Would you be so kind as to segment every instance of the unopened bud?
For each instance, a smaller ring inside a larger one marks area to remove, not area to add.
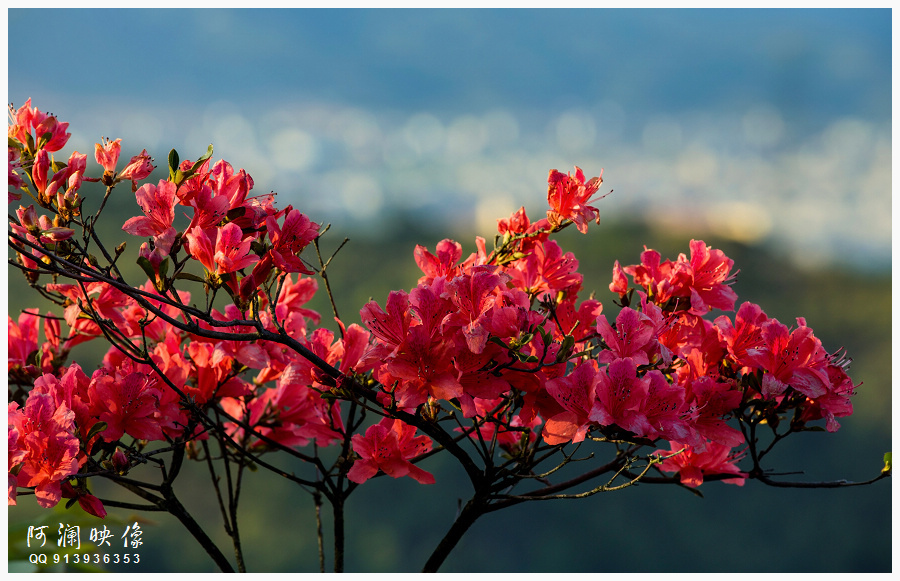
[[[117,448],[111,459],[112,464],[115,470],[120,474],[124,474],[127,470],[129,466],[129,463],[127,458],[121,450]]]

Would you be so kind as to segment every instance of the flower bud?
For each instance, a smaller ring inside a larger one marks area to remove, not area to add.
[[[111,459],[112,464],[116,471],[120,474],[124,474],[127,470],[129,466],[128,460],[124,453],[119,449],[117,448]]]
[[[70,228],[52,226],[41,230],[41,243],[59,242],[71,238],[74,234],[74,230]]]
[[[40,229],[39,224],[35,209],[33,205],[29,205],[28,208],[21,206],[16,210],[16,214],[22,227],[33,232]]]
[[[46,150],[41,149],[36,155],[34,159],[34,163],[32,169],[32,177],[35,188],[39,194],[43,194],[45,192],[47,184],[48,171],[50,163],[49,155]]]

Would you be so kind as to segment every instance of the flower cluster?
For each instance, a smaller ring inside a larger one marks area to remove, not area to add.
[[[693,487],[703,481],[699,474],[738,474],[726,482],[744,483],[737,465],[746,435],[727,421],[753,410],[770,418],[794,411],[794,428],[824,417],[829,432],[838,428],[835,418],[852,414],[850,399],[854,389],[840,354],[828,354],[801,318],[795,330],[767,317],[757,305],[744,302],[733,320],[724,314],[712,320],[703,317],[715,309],[733,311],[737,296],[731,288],[733,260],[699,240],[690,241],[691,254],[662,262],[658,251],[644,250],[640,264],[614,267],[610,290],[619,295],[623,306],[611,324],[597,300],[577,301],[582,280],[576,259],[547,237],[565,225],[583,226],[597,214],[585,201],[596,191],[600,178],[587,181],[578,168],[574,178],[552,170],[549,181],[550,218],[532,223],[522,209],[498,223],[498,248],[487,254],[483,238],[476,241],[477,251],[462,261],[461,245],[448,239],[438,243],[435,254],[418,246],[414,256],[424,275],[415,289],[390,293],[384,309],[372,301],[360,313],[376,342],[365,358],[382,388],[381,405],[413,412],[420,406],[448,400],[477,425],[471,437],[493,437],[495,430],[508,435],[498,441],[509,452],[540,434],[546,444],[580,443],[587,438],[671,443],[659,468],[680,474],[683,483]],[[633,309],[629,304],[636,290],[640,301]]]
[[[224,288],[235,302],[222,312],[212,308],[210,315],[216,321],[240,320],[251,302],[265,330],[285,329],[309,347],[342,356],[344,347],[321,330],[307,338],[307,321],[319,322],[319,314],[302,307],[316,291],[316,281],[294,273],[311,274],[298,255],[319,234],[319,226],[295,209],[276,210],[272,194],[251,197],[253,178],[222,160],[210,165],[211,152],[196,162],[177,162],[177,153],[170,157],[170,178],[138,186],[154,169],[145,149],[118,172],[120,139],[96,144],[95,159],[103,172],[101,178],[85,178],[86,155],[73,152],[67,164],[54,161],[51,155],[66,145],[68,124],[31,107],[30,101],[11,114],[9,160],[10,202],[18,201],[26,191],[47,214],[38,215],[35,205],[19,207],[10,223],[10,242],[31,283],[36,283],[52,252],[86,269],[95,266],[72,237],[80,219],[83,199],[78,191],[84,181],[98,181],[111,190],[118,182],[129,181],[142,214],[124,222],[123,231],[149,239],[141,246],[138,261],[151,279],[133,290],[149,301],[141,306],[131,294],[106,281],[52,282],[41,286],[64,310],[62,317],[30,308],[9,323],[9,383],[20,387],[9,406],[9,503],[15,505],[17,487],[34,488],[41,506],[53,506],[63,497],[76,498],[95,515],[103,510],[73,477],[91,460],[95,467],[115,461],[117,472],[127,471],[147,442],[204,437],[197,410],[217,405],[234,413],[231,433],[245,430],[287,446],[302,445],[317,437],[327,443],[341,430],[339,406],[322,399],[309,377],[311,364],[268,342],[211,341],[178,328],[165,320],[187,320],[179,307],[190,303],[190,293],[173,289],[176,277],[203,281],[207,291]],[[76,363],[65,365],[73,346],[100,337],[112,330],[122,343],[110,347],[101,367],[88,377]],[[150,358],[140,363],[123,354],[122,345],[146,345]],[[351,351],[368,337],[357,325],[349,326],[347,344]],[[179,205],[192,212],[189,227],[176,230],[175,219]],[[185,264],[201,264],[206,277],[187,274]],[[257,385],[245,378],[247,371],[258,370]],[[277,288],[274,305],[268,310],[269,290]],[[41,319],[46,341],[38,342]],[[158,311],[152,316],[147,304]]]
[[[688,486],[697,486],[710,474],[741,485],[748,474],[737,467],[748,441],[747,422],[776,424],[789,414],[792,431],[824,418],[827,431],[838,429],[837,418],[851,414],[854,387],[841,355],[828,353],[801,317],[793,329],[766,315],[759,306],[745,301],[734,316],[709,317],[713,310],[732,311],[735,306],[733,260],[697,239],[674,262],[647,248],[635,265],[614,264],[610,289],[618,298],[619,313],[609,316],[598,299],[580,299],[583,282],[578,260],[551,236],[573,224],[583,234],[599,217],[595,196],[603,179],[550,171],[546,217],[532,223],[523,208],[499,221],[492,251],[477,237],[474,252],[464,258],[461,243],[442,239],[433,250],[417,245],[412,256],[423,273],[414,289],[390,291],[383,307],[374,299],[360,309],[361,325],[337,321],[339,334],[319,326],[322,317],[305,306],[319,287],[301,252],[319,236],[321,227],[292,206],[277,210],[273,194],[252,195],[253,178],[224,160],[211,162],[212,149],[193,162],[170,152],[168,178],[145,182],[154,170],[146,149],[117,171],[121,141],[105,139],[94,148],[101,177],[85,177],[87,156],[74,152],[65,164],[51,159],[68,141],[67,126],[29,104],[12,113],[9,135],[9,202],[18,201],[26,191],[41,210],[20,205],[10,223],[10,244],[32,285],[52,265],[63,264],[74,282],[52,281],[39,288],[63,310],[60,316],[31,309],[8,321],[11,398],[9,405],[9,503],[15,505],[19,488],[32,489],[42,507],[70,497],[95,516],[106,514],[100,501],[88,493],[84,472],[122,475],[144,459],[141,452],[152,442],[192,451],[212,433],[242,454],[338,444],[343,448],[333,472],[357,485],[381,473],[433,484],[435,477],[417,465],[433,452],[432,434],[448,435],[442,446],[457,441],[435,426],[452,417],[457,438],[479,442],[486,457],[497,447],[512,461],[526,462],[538,447],[558,450],[587,441],[626,443],[656,450],[649,462]],[[75,226],[90,232],[98,215],[83,219],[82,182],[101,182],[109,191],[127,181],[142,213],[123,222],[122,231],[145,239],[136,258],[149,279],[142,286],[128,286],[114,268],[123,246],[104,268],[88,250],[92,237],[73,238]],[[100,367],[89,375],[67,357],[73,345],[100,337],[112,343]],[[191,293],[175,287],[201,283],[207,309],[191,306]],[[361,432],[363,421],[349,409],[370,411],[381,418]],[[232,299],[221,311],[212,305],[220,288]],[[175,225],[182,213],[190,223]]]

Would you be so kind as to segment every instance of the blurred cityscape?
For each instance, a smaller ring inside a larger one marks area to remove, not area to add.
[[[766,242],[805,268],[837,262],[868,270],[889,268],[891,256],[891,22],[889,10],[596,10],[565,11],[497,10],[204,11],[10,10],[10,100],[18,104],[29,98],[72,123],[71,148],[90,152],[100,136],[121,137],[127,152],[145,147],[163,166],[169,149],[176,148],[184,159],[198,157],[212,141],[217,154],[253,175],[258,193],[278,192],[281,205],[292,204],[314,218],[373,234],[384,228],[386,215],[411,212],[424,222],[450,223],[490,235],[497,219],[522,206],[542,211],[547,170],[580,167],[591,177],[604,169],[605,188],[615,192],[601,204],[603,216],[635,217],[676,230],[707,232],[747,243]],[[79,66],[52,71],[31,64],[67,51]],[[35,46],[27,40],[35,18],[58,33]],[[76,38],[103,38],[87,47]]]

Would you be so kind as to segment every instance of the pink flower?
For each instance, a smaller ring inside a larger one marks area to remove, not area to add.
[[[748,349],[745,359],[748,366],[764,370],[761,390],[764,397],[769,398],[782,394],[790,387],[812,399],[825,395],[830,384],[826,369],[827,361],[820,342],[801,318],[797,321],[804,323],[792,331],[776,319],[770,319],[762,324],[761,331],[763,345],[758,349]]]
[[[224,160],[220,160],[214,164],[210,173],[210,177],[212,181],[212,185],[215,195],[223,197],[229,202],[229,207],[233,209],[241,207],[244,203],[249,192],[253,187],[254,183],[251,177],[242,169],[236,174],[230,164]]]
[[[197,178],[193,177],[187,180],[178,189],[177,196],[180,204],[192,206],[195,210],[187,231],[199,228],[206,230],[216,228],[226,217],[230,211],[228,201],[225,197],[214,196],[211,188],[207,185],[199,185],[196,190],[186,189],[186,186],[195,185]]]
[[[361,457],[354,462],[347,475],[351,481],[361,484],[378,473],[379,469],[393,478],[408,476],[423,484],[434,484],[435,480],[433,475],[412,464],[409,460],[431,450],[433,442],[426,436],[414,436],[417,428],[406,424],[400,420],[385,417],[380,423],[369,427],[364,436],[358,433],[351,438],[354,451]]]
[[[647,420],[641,410],[648,393],[648,381],[637,377],[636,363],[630,357],[613,361],[604,369],[600,370],[596,388],[597,398],[590,413],[590,419],[605,426],[614,424],[637,435],[645,435]]]
[[[122,230],[137,236],[158,236],[162,235],[172,228],[172,224],[174,220],[174,209],[176,188],[174,184],[165,180],[160,180],[157,187],[147,183],[135,192],[136,201],[146,215],[129,218],[123,225]]]
[[[601,352],[598,359],[599,363],[609,363],[617,359],[629,357],[633,359],[636,365],[646,365],[650,362],[648,352],[652,352],[657,343],[654,324],[647,315],[626,307],[617,315],[615,329],[608,322],[605,315],[600,314],[597,318],[596,327],[609,349]]]
[[[725,315],[716,318],[714,322],[721,340],[725,342],[728,354],[740,365],[744,366],[748,350],[761,348],[763,344],[761,330],[762,326],[768,319],[767,315],[763,312],[759,306],[749,302],[744,302],[736,313],[734,323]]]
[[[565,292],[567,296],[572,297],[580,290],[583,278],[581,274],[577,272],[579,262],[570,251],[564,254],[558,243],[554,240],[548,240],[541,243],[535,243],[527,256],[512,263],[505,271],[512,277],[514,285],[525,292],[536,296],[547,295],[554,301],[560,291]]]
[[[81,314],[91,308],[101,317],[111,320],[113,324],[123,330],[128,329],[129,323],[120,308],[133,303],[125,294],[113,287],[101,282],[93,282],[82,285],[51,283],[46,286],[48,291],[58,292],[71,301],[64,311],[64,318],[69,326],[79,333],[92,333],[100,334],[99,329],[93,320],[82,318]],[[84,312],[79,305],[79,300],[84,306]]]
[[[415,262],[425,275],[419,279],[419,283],[426,282],[430,284],[435,278],[443,276],[450,278],[459,274],[458,263],[462,256],[462,247],[459,243],[449,239],[445,239],[437,243],[436,250],[437,256],[430,253],[426,247],[419,245],[415,246],[414,254]]]
[[[322,446],[327,446],[341,439],[344,429],[339,403],[323,399],[319,391],[310,387],[310,371],[317,370],[304,360],[288,365],[278,380],[276,389],[266,391],[267,400],[271,410],[266,422],[261,423],[261,433],[287,446],[304,446],[313,441]]]
[[[671,441],[676,440],[701,445],[702,441],[684,413],[684,391],[681,387],[670,384],[659,370],[650,370],[644,378],[648,385],[647,394],[638,411],[647,423],[640,426],[640,430],[637,434],[651,439],[664,438]]]
[[[46,150],[40,150],[35,156],[32,168],[32,180],[36,190],[40,194],[44,194],[47,184],[48,172],[50,164],[50,156]]]
[[[49,152],[58,151],[64,147],[71,135],[66,133],[69,123],[59,123],[56,117],[42,112],[35,107],[31,108],[31,99],[29,98],[24,105],[14,112],[10,106],[10,116],[16,123],[8,127],[8,136],[25,145],[27,149],[33,153],[43,149]]]
[[[627,294],[629,286],[625,271],[622,268],[618,260],[616,260],[613,269],[613,279],[609,286],[610,292],[617,293],[620,297],[624,297]]]
[[[827,368],[830,384],[825,394],[813,400],[807,399],[806,404],[799,406],[802,411],[801,420],[805,422],[825,418],[827,431],[832,432],[837,431],[841,425],[834,418],[852,415],[853,407],[849,397],[854,396],[856,387],[842,366],[831,363]]]
[[[174,242],[174,238],[176,234],[174,228],[166,232],[171,232],[171,236],[163,236],[160,240],[161,243],[154,244],[153,249],[148,242],[144,242],[139,249],[139,256],[146,259],[152,268],[154,284],[161,279],[160,266],[167,257]]]
[[[8,187],[10,188],[8,192],[8,203],[21,199],[22,193],[13,191],[25,188],[25,182],[19,173],[22,169],[20,157],[19,149],[15,147],[8,147]]]
[[[233,223],[230,223],[218,230],[214,259],[218,266],[216,274],[224,274],[238,271],[258,261],[260,257],[249,254],[252,241],[251,237],[244,237],[240,227]]]
[[[189,231],[185,236],[189,243],[191,255],[201,263],[211,274],[222,275],[235,272],[259,261],[259,256],[249,254],[252,241],[250,237],[244,238],[240,227],[233,223],[228,223],[223,227],[216,230],[215,247],[208,235],[208,231],[197,227]]]
[[[25,415],[16,402],[10,402],[8,405],[8,505],[16,505],[17,490],[18,482],[18,472],[21,464],[27,456],[27,452],[22,444],[20,428],[25,422]]]
[[[385,369],[392,376],[401,380],[400,390],[416,394],[409,401],[404,403],[404,407],[425,403],[429,394],[437,399],[449,400],[463,396],[463,389],[458,379],[458,372],[453,364],[453,356],[456,346],[442,337],[433,338],[424,324],[410,327],[404,340],[393,355],[386,362]]]
[[[275,216],[267,216],[266,223],[268,234],[273,246],[269,252],[273,259],[274,265],[284,272],[297,272],[305,274],[312,274],[299,257],[303,249],[319,235],[319,225],[313,222],[305,215],[294,209],[289,209],[283,222],[283,226],[279,227]]]
[[[61,488],[62,498],[75,498],[82,509],[86,512],[101,519],[105,517],[107,513],[101,501],[94,496],[88,493],[86,489],[76,488],[67,482],[63,482]]]
[[[721,383],[708,376],[704,376],[690,382],[687,389],[691,420],[691,426],[704,438],[717,442],[730,448],[738,446],[745,442],[743,433],[738,429],[728,425],[724,418],[730,415],[740,405],[743,393],[731,383]],[[695,445],[695,442],[689,442],[684,438],[674,438],[680,441]]]
[[[734,262],[725,256],[721,250],[716,250],[697,240],[690,240],[691,258],[687,258],[684,254],[680,254],[676,262],[668,260],[661,263],[661,255],[656,250],[646,249],[641,255],[641,264],[623,267],[622,271],[632,275],[636,284],[645,288],[652,301],[661,306],[672,300],[678,301],[675,307],[702,316],[714,308],[725,310],[733,310],[737,296],[730,287],[735,276],[730,272]],[[623,283],[619,282],[619,289]]]
[[[589,416],[595,403],[599,372],[595,360],[590,360],[577,366],[570,375],[546,381],[546,391],[566,410],[548,418],[542,433],[545,441],[552,445],[570,442],[583,442],[591,422]]]
[[[33,357],[38,347],[39,319],[39,308],[27,309],[19,315],[17,323],[8,315],[8,371],[33,369],[34,364]]]
[[[386,355],[396,350],[405,339],[412,320],[409,308],[409,297],[405,291],[391,291],[388,296],[386,307],[387,311],[383,310],[375,301],[370,301],[361,309],[360,314],[362,322],[384,346],[388,347]]]
[[[75,414],[64,404],[57,405],[49,393],[31,392],[28,397],[24,410],[20,413],[10,403],[9,410],[9,421],[19,434],[16,440],[17,448],[26,451],[17,478],[17,486],[35,487],[35,495],[40,506],[47,508],[57,505],[61,497],[61,483],[76,472],[85,459],[83,455],[79,460],[80,444],[75,434]]]
[[[645,251],[641,253],[641,264],[622,267],[622,270],[633,277],[634,283],[644,288],[653,302],[659,305],[663,305],[672,298],[689,296],[689,290],[685,290],[689,285],[691,275],[686,263],[681,261],[674,263],[669,260],[661,263],[661,256],[659,252],[645,247]]]
[[[486,326],[490,320],[490,313],[498,299],[496,291],[498,287],[502,287],[508,278],[504,275],[495,274],[492,267],[477,267],[472,273],[458,276],[447,283],[442,298],[449,299],[456,308],[456,312],[448,315],[442,322],[442,328],[460,326],[469,350],[476,354],[483,351],[489,335],[489,330]]]
[[[729,286],[733,281],[735,274],[730,274],[734,263],[721,250],[713,249],[702,241],[691,240],[690,245],[691,253],[690,264],[692,277],[690,282],[691,296],[691,311],[698,315],[702,315],[714,308],[728,311],[733,310],[737,295]]]
[[[164,436],[159,414],[159,404],[162,394],[156,387],[157,381],[143,373],[137,372],[126,373],[125,370],[110,375],[100,368],[92,377],[89,389],[92,410],[92,414],[108,424],[101,436],[107,441],[111,442],[120,438],[126,433],[135,438],[147,440],[162,440]]]
[[[723,474],[734,474],[735,478],[724,479],[723,482],[742,486],[747,478],[747,474],[740,471],[736,463],[743,455],[730,452],[733,448],[714,442],[706,443],[705,450],[699,451],[688,445],[672,441],[670,450],[657,450],[658,454],[667,456],[676,453],[672,457],[665,459],[660,465],[660,469],[666,472],[675,472],[679,474],[681,483],[689,487],[695,488],[702,484],[704,475]]]
[[[75,434],[85,437],[96,422],[96,418],[91,417],[89,406],[88,386],[90,381],[77,363],[73,363],[60,378],[50,373],[45,373],[34,381],[33,395],[41,393],[50,395],[58,408],[64,406],[74,413],[74,420],[78,430]]]
[[[129,162],[122,171],[118,173],[117,178],[123,180],[131,180],[135,188],[136,182],[149,176],[155,168],[152,164],[152,160],[144,148],[141,153],[132,157]]]
[[[565,220],[572,220],[581,233],[586,233],[588,222],[593,221],[599,222],[599,214],[597,208],[589,205],[591,198],[597,191],[602,182],[602,169],[599,177],[593,178],[586,182],[582,170],[576,166],[576,173],[574,177],[569,174],[563,174],[556,170],[551,170],[548,179],[548,202],[551,208],[547,213],[547,217],[552,227],[557,227]]]
[[[79,462],[77,458],[79,447],[78,439],[68,433],[58,432],[54,434],[29,433],[25,438],[25,445],[28,455],[18,475],[18,486],[35,487],[35,494],[38,504],[45,508],[54,507],[62,496],[61,483],[70,476],[78,472]]]
[[[536,222],[532,223],[528,217],[524,207],[520,207],[520,209],[513,213],[508,219],[498,219],[498,231],[500,235],[509,234],[510,236],[518,234],[532,234],[532,236],[525,238],[520,242],[521,245],[520,249],[523,253],[527,253],[533,244],[545,241],[549,235],[545,230],[539,234],[537,233],[548,228],[549,224],[548,219],[542,219]]]
[[[75,151],[70,156],[64,169],[55,173],[46,188],[45,199],[50,200],[55,196],[59,208],[71,213],[80,210],[80,198],[77,192],[84,180],[84,173],[86,169],[86,154],[81,154]]]
[[[95,144],[95,161],[104,168],[105,173],[114,174],[116,165],[120,154],[121,146],[121,138],[111,141],[102,137],[103,144],[99,143]]]

